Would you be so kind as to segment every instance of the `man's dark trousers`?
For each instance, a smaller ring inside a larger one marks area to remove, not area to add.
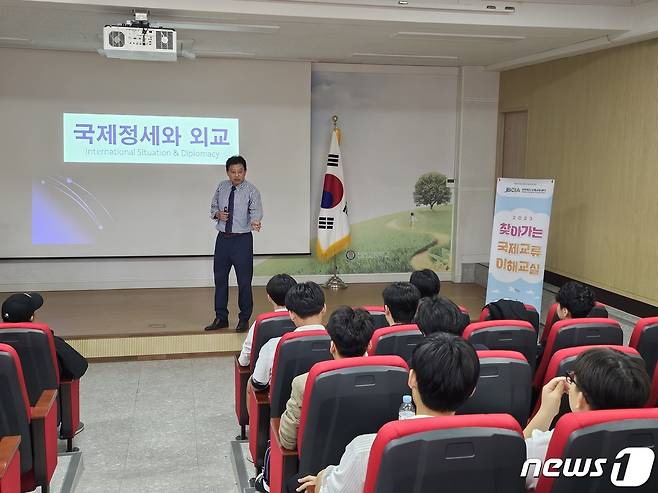
[[[215,247],[214,257],[215,307],[216,317],[221,320],[228,320],[228,280],[231,267],[235,269],[239,291],[238,303],[240,310],[239,319],[248,321],[252,315],[253,307],[252,287],[253,269],[253,238],[252,233],[236,234],[226,234],[218,231]]]

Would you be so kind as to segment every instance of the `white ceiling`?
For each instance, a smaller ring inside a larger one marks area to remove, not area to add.
[[[151,19],[176,27],[186,55],[222,57],[226,56],[345,63],[370,63],[449,66],[480,65],[501,69],[658,36],[658,1],[610,0],[529,0],[513,2],[462,0],[409,0],[409,6],[399,6],[397,0],[238,0],[138,0],[141,5],[151,10]],[[0,0],[0,46],[46,49],[96,51],[102,46],[100,34],[104,25],[125,22],[131,15],[132,3],[119,0],[54,1],[50,2],[10,0]],[[261,27],[266,33],[225,31],[235,24]],[[496,5],[497,12],[486,11],[485,5]],[[504,13],[505,6],[515,8],[514,12]]]

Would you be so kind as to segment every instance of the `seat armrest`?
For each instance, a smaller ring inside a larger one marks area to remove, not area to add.
[[[74,437],[80,422],[80,380],[60,380],[60,391],[59,396],[61,424],[60,434],[63,438],[70,439]]]
[[[235,399],[235,411],[239,426],[245,426],[249,424],[249,416],[247,408],[247,385],[250,375],[250,366],[241,366],[238,360],[239,356],[236,355],[234,362],[234,377]]]
[[[20,453],[18,449],[21,441],[21,436],[8,436],[0,438],[0,492],[21,492],[21,478]]]
[[[46,390],[40,396],[35,406],[31,408],[31,431],[33,447],[34,463],[34,480],[36,485],[44,487],[48,485],[56,467],[57,463],[57,408],[56,404],[57,390]]]
[[[1,438],[0,439],[0,478],[4,477],[8,470],[11,466],[13,461],[18,457],[18,450],[21,440],[21,436],[6,436]]]
[[[287,484],[291,477],[297,474],[299,465],[298,458],[298,450],[289,450],[282,447],[279,440],[280,418],[272,418],[270,422],[270,480],[269,484],[271,493],[285,493]]]
[[[270,413],[269,390],[259,391],[256,390],[249,384],[247,401],[249,412],[249,448],[252,459],[257,469],[261,468],[264,464],[264,457],[269,435]]]

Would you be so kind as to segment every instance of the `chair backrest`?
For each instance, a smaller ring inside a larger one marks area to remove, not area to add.
[[[397,355],[409,362],[414,349],[420,343],[425,339],[416,324],[406,324],[404,325],[396,325],[377,329],[372,334],[370,348],[368,352],[369,355]]]
[[[527,320],[538,332],[539,326],[539,315],[535,307],[528,304],[523,304],[526,311]],[[490,309],[486,306],[482,309],[478,321],[481,322],[492,320],[491,315]]]
[[[527,454],[520,425],[509,415],[491,414],[424,418],[392,422],[385,425],[378,432],[370,452],[363,493],[386,493],[448,491],[452,493],[519,493],[525,491],[523,478],[518,476]]]
[[[362,306],[363,309],[369,312],[373,319],[373,323],[374,329],[390,326],[388,322],[385,315],[385,310],[384,306]]]
[[[273,362],[270,390],[270,418],[277,418],[281,417],[291,393],[292,380],[298,375],[308,372],[315,363],[333,359],[330,350],[330,338],[325,330],[309,330],[298,332],[290,332],[283,335],[277,346]]]
[[[658,450],[658,409],[644,409],[602,410],[566,414],[558,421],[549,444],[545,460],[560,459],[593,458],[588,467],[590,473],[595,471],[594,459],[605,459],[602,476],[593,478],[589,474],[583,477],[567,477],[562,474],[558,478],[540,475],[535,493],[578,493],[586,491],[590,493],[618,492],[624,489],[613,485],[613,480],[621,481],[639,479],[637,473],[634,478],[629,473],[632,468],[636,474],[639,470],[631,465],[632,459],[624,452],[620,457],[620,452],[630,447],[650,447],[654,451]],[[654,466],[646,482],[640,487],[632,491],[653,492],[658,491],[658,467]],[[580,470],[586,470],[585,465],[581,462]],[[573,462],[570,469],[574,469]]]
[[[588,346],[579,346],[562,349],[554,353],[550,360],[541,385],[542,387],[555,377],[565,376],[568,372],[574,370],[575,362],[579,355],[590,349],[605,347],[617,350],[641,361],[641,357],[635,349],[627,346],[619,345],[590,345]],[[562,399],[561,408],[552,423],[556,423],[559,418],[570,411],[568,396],[566,393]],[[541,405],[541,393],[539,393],[535,407],[532,413],[532,417],[537,413]]]
[[[560,320],[557,314],[558,303],[553,303],[547,313],[545,324],[541,336],[541,342],[545,343],[551,330],[552,326]],[[599,302],[595,302],[595,305],[587,316],[586,318],[608,318],[609,316],[607,310],[603,304]]]
[[[270,312],[259,315],[254,324],[253,341],[250,362],[250,367],[252,373],[261,349],[270,339],[283,336],[283,334],[294,331],[295,327],[287,311],[282,311],[278,312]]]
[[[457,412],[458,415],[500,413],[511,414],[522,427],[527,423],[531,402],[531,392],[532,370],[525,358],[521,353],[514,351],[502,351],[488,350],[486,351],[477,351],[480,362],[480,374],[474,394],[467,401]]]
[[[653,371],[652,385],[649,400],[646,407],[658,407],[658,367]]]
[[[534,388],[539,389],[551,358],[558,350],[570,347],[594,345],[623,345],[623,332],[619,323],[613,319],[605,318],[583,318],[581,319],[570,319],[562,320],[554,324],[548,337],[541,360],[538,364],[533,383]]]
[[[338,464],[346,446],[358,435],[377,432],[385,423],[397,419],[403,395],[412,393],[408,386],[408,366],[399,356],[371,356],[328,361],[314,365],[309,374],[304,392],[298,436],[298,446],[300,461],[299,471],[318,471],[331,464]]]
[[[0,342],[14,347],[21,361],[30,405],[34,406],[44,390],[57,390],[59,386],[59,371],[52,332],[47,325],[32,323],[1,323],[0,328]]]
[[[645,362],[649,375],[653,375],[655,369],[658,361],[658,317],[642,318],[636,324],[631,337],[629,345],[637,349]]]
[[[497,320],[474,323],[469,325],[465,330],[462,337],[474,344],[480,344],[491,350],[502,350],[517,351],[523,354],[533,371],[535,367],[537,350],[537,333],[531,324],[527,321],[511,320]]]
[[[30,428],[30,407],[24,381],[20,359],[13,347],[5,344],[0,344],[0,436],[21,435],[21,442],[19,447],[21,466],[21,471],[26,472],[32,469],[33,459]]]

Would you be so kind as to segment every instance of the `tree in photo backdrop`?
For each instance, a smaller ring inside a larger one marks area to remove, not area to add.
[[[429,172],[419,177],[416,183],[413,196],[415,204],[418,207],[425,205],[430,207],[430,210],[433,210],[434,206],[449,203],[451,198],[451,191],[447,185],[447,179],[445,175],[437,172]]]

